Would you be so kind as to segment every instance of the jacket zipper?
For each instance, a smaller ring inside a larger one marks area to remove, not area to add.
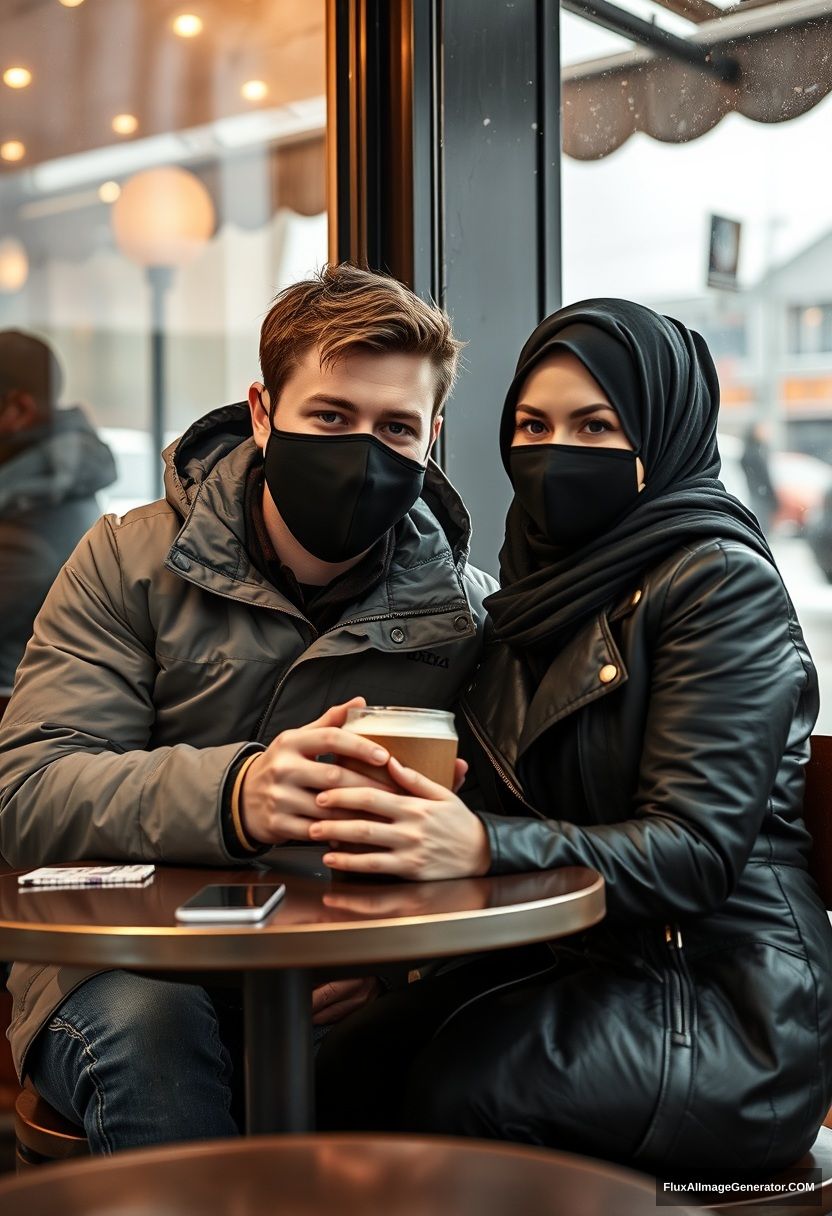
[[[460,612],[470,610],[470,606],[466,604],[454,607],[450,606],[440,609],[434,608],[416,609],[408,611],[402,611],[361,617],[339,622],[329,628],[317,636],[321,637],[351,625],[401,619],[445,614],[454,611]]]
[[[286,615],[296,616],[310,626],[314,634],[313,642],[338,630],[352,625],[435,615],[455,610],[449,607],[439,611],[435,608],[423,609],[367,616],[340,622],[319,634],[312,623],[299,614],[286,613]],[[261,735],[269,719],[281,691],[287,679],[303,656],[301,654],[288,668],[277,682],[267,705],[257,724],[255,732],[255,742],[262,742]],[[463,611],[461,606],[457,611]],[[274,611],[284,611],[282,608]]]
[[[665,924],[665,941],[670,958],[671,966],[669,972],[671,987],[672,1017],[672,1040],[675,1044],[689,1046],[691,1042],[691,1026],[688,983],[689,978],[683,954],[683,939],[678,925]]]
[[[540,811],[531,805],[512,781],[490,747],[482,732],[463,703],[461,707],[464,716],[476,738],[496,772],[513,796],[538,818],[545,820],[547,817]]]
[[[442,609],[432,608],[419,609],[366,616],[339,622],[322,633],[318,632],[312,622],[302,614],[287,607],[271,608],[266,610],[280,613],[304,623],[313,631],[313,642],[341,628],[358,624],[371,623],[389,620],[413,618],[442,614],[453,611],[470,611],[470,605],[467,601],[455,608],[449,605]],[[285,682],[294,669],[298,660],[294,661],[276,684],[266,708],[258,721],[254,738],[254,742],[262,742],[261,734],[271,713],[277,698]],[[212,594],[236,603],[240,602],[237,597],[213,590]]]
[[[301,613],[287,607],[262,607],[267,611],[276,612],[298,620],[309,626],[314,635],[313,641],[348,626],[382,621],[444,614],[453,611],[470,611],[470,605],[466,602],[458,605],[448,605],[443,608],[434,607],[366,616],[338,622],[323,632],[318,632],[313,623]],[[235,603],[245,602],[234,596],[212,589],[210,593]],[[248,603],[248,607],[259,607]],[[183,572],[176,570],[180,577]],[[188,578],[187,582],[194,582]]]

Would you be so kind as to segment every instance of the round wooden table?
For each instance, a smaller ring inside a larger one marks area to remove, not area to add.
[[[378,1216],[515,1216],[656,1216],[656,1184],[650,1179],[595,1160],[517,1146],[439,1138],[320,1136],[227,1141],[120,1154],[115,1157],[33,1171],[0,1185],[0,1208],[5,1216],[255,1216],[279,1212],[299,1216]],[[685,1216],[685,1208],[673,1207],[674,1216]]]
[[[500,949],[558,938],[584,930],[604,918],[604,881],[593,871],[579,867],[517,875],[423,883],[382,883],[337,880],[321,863],[319,850],[286,849],[267,870],[158,866],[154,881],[145,888],[18,889],[16,876],[0,876],[0,959],[184,974],[177,977],[202,982],[218,973],[243,973],[247,1131],[254,1133],[314,1130],[311,988],[315,978],[367,974],[382,963],[410,962]],[[175,921],[175,908],[208,883],[243,883],[285,881],[287,894],[269,921],[257,926],[182,926]]]

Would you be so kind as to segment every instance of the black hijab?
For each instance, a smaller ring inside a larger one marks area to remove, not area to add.
[[[498,637],[517,647],[550,651],[560,647],[586,620],[636,587],[641,576],[686,542],[710,538],[739,540],[775,564],[755,517],[719,482],[720,462],[716,438],[719,390],[715,367],[703,338],[680,323],[635,303],[614,299],[596,299],[574,304],[551,315],[540,324],[524,346],[504,405],[500,434],[501,453],[506,470],[515,426],[515,405],[528,374],[544,357],[564,349],[576,355],[604,389],[645,468],[645,487],[631,509],[602,534],[569,551],[556,547],[541,533],[515,497],[510,507],[501,554],[501,589],[486,600]]]

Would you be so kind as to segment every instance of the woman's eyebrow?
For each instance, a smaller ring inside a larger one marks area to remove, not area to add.
[[[606,410],[614,413],[618,413],[613,406],[607,403],[603,403],[599,403],[578,408],[569,413],[571,418],[581,417],[602,410]]]
[[[570,418],[582,417],[589,414],[598,412],[600,410],[606,410],[614,413],[618,413],[613,406],[607,403],[600,403],[577,408],[569,414]],[[544,409],[521,403],[516,406],[517,411],[521,410],[533,416],[546,420],[548,419],[548,415]]]

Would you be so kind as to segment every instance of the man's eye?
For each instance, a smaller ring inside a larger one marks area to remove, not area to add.
[[[414,436],[415,434],[412,428],[400,422],[391,422],[387,424],[387,428],[391,434],[397,437]]]
[[[329,424],[337,422],[341,417],[341,415],[332,411],[327,411],[325,412],[319,412],[317,416],[322,422]]]

